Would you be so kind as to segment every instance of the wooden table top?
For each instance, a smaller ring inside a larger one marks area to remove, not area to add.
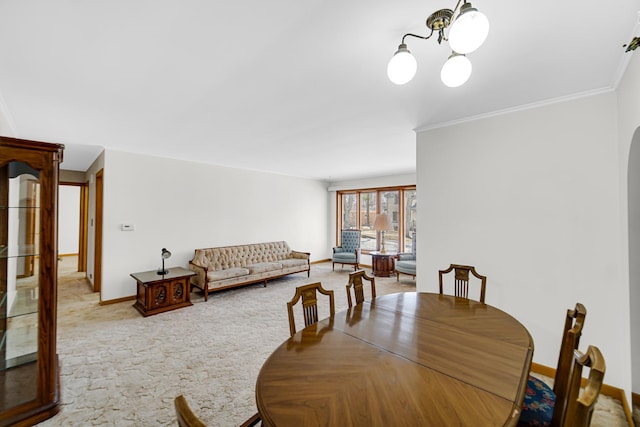
[[[189,270],[182,267],[174,267],[172,268],[168,268],[167,274],[163,275],[157,273],[157,270],[135,273],[131,273],[130,276],[140,282],[144,284],[149,284],[154,283],[160,281],[164,281],[187,276],[192,276],[196,274],[194,271]]]
[[[256,402],[265,426],[496,426],[517,424],[533,354],[533,342],[525,327],[505,312],[480,302],[436,294],[407,292],[382,296],[340,312],[300,331],[275,350],[262,367],[256,383]]]

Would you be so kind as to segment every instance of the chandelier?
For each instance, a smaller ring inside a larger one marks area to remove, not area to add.
[[[458,0],[455,9],[442,9],[435,12],[426,19],[426,26],[432,31],[428,36],[424,36],[408,33],[403,36],[402,41],[394,55],[389,62],[387,72],[389,78],[394,84],[402,85],[412,80],[417,70],[417,62],[405,44],[405,38],[409,36],[426,40],[437,34],[439,44],[447,40],[452,53],[441,69],[441,81],[449,87],[458,87],[465,83],[471,75],[472,65],[466,55],[478,49],[485,41],[489,31],[489,22],[486,16],[466,1],[460,6],[462,0]],[[445,29],[448,29],[448,35],[445,35]]]

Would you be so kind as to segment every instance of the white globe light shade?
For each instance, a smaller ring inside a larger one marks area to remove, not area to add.
[[[463,85],[470,77],[472,70],[472,65],[468,58],[464,55],[452,54],[443,66],[441,70],[441,79],[444,84],[449,87],[457,87]]]
[[[451,26],[448,37],[450,47],[455,53],[466,54],[472,52],[479,48],[487,38],[489,30],[489,22],[486,16],[482,13],[471,7],[467,7],[458,17]]]
[[[417,69],[417,62],[413,56],[403,43],[401,44],[397,51],[388,63],[387,72],[389,79],[394,83],[398,85],[402,85],[412,80],[416,73]]]

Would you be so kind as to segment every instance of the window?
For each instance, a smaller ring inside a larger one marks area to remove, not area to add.
[[[357,193],[351,194],[342,194],[342,222],[341,229],[357,229]]]
[[[366,192],[364,193],[360,193],[360,212],[359,219],[360,217],[361,240],[361,249],[366,251],[375,250],[376,248],[376,232],[373,228],[373,226],[377,210],[377,192]]]
[[[339,220],[337,225],[338,233],[337,239],[339,244],[340,229],[361,229],[361,249],[364,254],[381,248],[382,233],[373,229],[373,224],[378,213],[386,213],[393,225],[393,230],[385,231],[384,236],[385,249],[390,252],[411,252],[413,236],[416,229],[416,189],[415,186],[401,187],[355,190],[338,192],[337,216]]]
[[[399,244],[399,210],[400,190],[395,190],[393,191],[385,191],[381,192],[381,196],[380,213],[386,213],[393,226],[393,230],[384,231],[384,241],[386,250],[392,252],[398,252]]]
[[[404,248],[403,252],[412,252],[413,237],[416,231],[416,218],[417,214],[416,203],[416,190],[408,190],[404,192],[404,213],[403,217],[404,227]]]

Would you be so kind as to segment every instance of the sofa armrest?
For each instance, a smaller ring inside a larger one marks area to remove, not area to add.
[[[333,247],[333,253],[339,253],[344,252],[343,248],[341,247],[343,246],[336,246],[338,247]]]
[[[207,274],[208,268],[204,266],[199,265],[190,261],[189,264],[189,270],[193,271],[197,274],[191,278],[191,282],[197,284],[204,289],[207,284]]]
[[[399,261],[408,260],[415,260],[415,256],[411,253],[398,253],[397,256]]]
[[[291,257],[294,258],[310,260],[310,252],[292,251],[291,253]]]

